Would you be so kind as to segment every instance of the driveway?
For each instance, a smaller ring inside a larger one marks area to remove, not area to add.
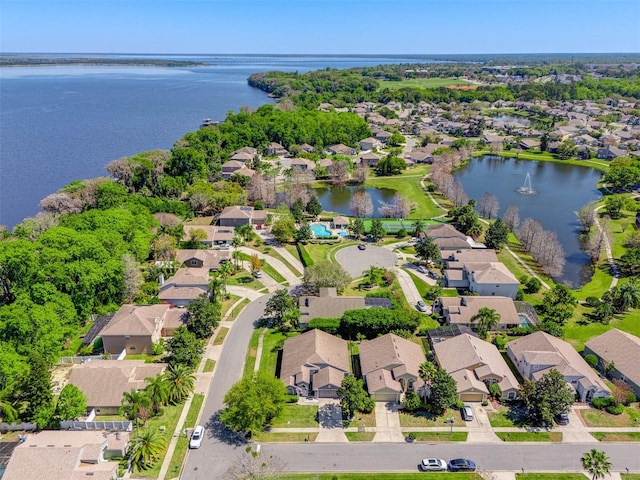
[[[335,254],[335,258],[346,271],[354,278],[359,278],[363,276],[363,272],[369,269],[372,265],[384,268],[389,268],[395,265],[397,257],[396,254],[384,248],[366,244],[366,250],[360,250],[355,246],[347,247],[340,250]]]

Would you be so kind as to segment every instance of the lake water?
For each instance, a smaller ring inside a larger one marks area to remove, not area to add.
[[[263,92],[248,86],[246,80],[251,73],[272,70],[304,72],[328,67],[339,68],[393,63],[430,62],[427,58],[412,56],[180,56],[175,55],[161,57],[204,62],[206,66],[185,68],[100,66],[21,67],[0,69],[0,224],[12,226],[37,212],[39,200],[74,180],[106,175],[105,165],[112,160],[146,150],[171,148],[172,144],[186,133],[197,129],[205,116],[222,121],[229,110],[237,111],[244,105],[256,107],[272,101]],[[139,55],[139,59],[159,56]],[[113,55],[119,59],[132,56]]]
[[[566,264],[563,274],[555,280],[565,283],[575,288],[588,282],[591,276],[590,259],[580,248],[579,237],[580,224],[575,213],[588,203],[600,199],[601,195],[596,186],[602,174],[597,169],[549,162],[538,162],[498,157],[486,156],[478,158],[471,159],[468,164],[454,174],[461,182],[468,196],[479,201],[485,192],[495,196],[500,204],[500,217],[511,204],[518,206],[521,223],[527,216],[538,220],[546,230],[555,231],[566,255]],[[516,190],[523,186],[528,172],[530,176],[532,189],[537,193],[531,195],[523,195]]]
[[[351,214],[349,204],[353,193],[357,191],[366,191],[371,196],[374,209],[374,213],[370,216],[375,218],[380,217],[378,210],[382,203],[392,203],[396,191],[391,189],[356,186],[345,186],[341,187],[333,187],[313,188],[324,210],[350,216]]]

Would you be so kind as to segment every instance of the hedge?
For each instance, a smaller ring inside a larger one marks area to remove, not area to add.
[[[301,243],[297,243],[296,245],[301,260],[304,266],[307,267],[312,266],[314,263],[311,257],[304,247]]]
[[[308,323],[308,329],[318,329],[330,334],[335,335],[337,334],[340,326],[341,318],[315,318]]]

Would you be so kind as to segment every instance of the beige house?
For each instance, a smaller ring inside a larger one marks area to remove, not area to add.
[[[453,377],[456,382],[460,401],[485,401],[489,396],[489,386],[494,383],[498,384],[502,393],[502,398],[514,399],[518,396],[519,383],[500,353],[495,346],[476,337],[468,334],[462,334],[436,344],[433,347],[438,364]]]
[[[490,249],[473,249],[451,252],[447,258],[442,258],[446,266],[444,273],[445,282],[448,287],[463,288],[483,296],[501,296],[515,298],[518,291],[519,282],[503,263],[499,262],[494,251]]]
[[[634,392],[640,398],[640,338],[614,328],[605,333],[590,340],[585,344],[584,355],[593,354],[598,357],[601,369],[604,369],[605,364],[612,366],[609,376],[624,381]]]
[[[263,210],[256,210],[252,207],[246,206],[228,206],[223,209],[219,216],[218,221],[220,226],[233,227],[238,227],[247,224],[254,225],[257,229],[261,229],[266,222],[267,212]]]
[[[175,275],[164,281],[161,280],[160,290],[158,297],[164,302],[177,307],[185,307],[193,300],[203,295],[208,293],[209,273],[208,269],[200,268],[181,268],[176,271]]]
[[[234,227],[228,226],[224,227],[207,225],[192,225],[184,227],[185,235],[186,240],[190,238],[194,230],[202,230],[206,235],[205,239],[201,242],[204,246],[211,247],[223,244],[229,244],[232,242],[235,235],[235,231]]]
[[[471,321],[472,317],[477,314],[482,307],[486,307],[495,310],[500,317],[496,330],[503,330],[520,326],[519,316],[512,299],[508,297],[488,296],[462,296],[458,297],[439,297],[435,308],[439,309],[447,324],[465,326],[476,330],[478,326],[478,321]]]
[[[72,367],[68,381],[80,389],[87,398],[87,411],[94,410],[97,415],[116,415],[121,405],[123,394],[132,390],[143,390],[147,384],[144,378],[153,377],[166,371],[167,365],[162,363],[146,363],[142,360],[92,360]]]
[[[581,402],[589,401],[593,398],[604,397],[609,397],[612,393],[599,376],[570,344],[560,339],[541,331],[522,337],[507,344],[507,351],[509,357],[524,379],[537,381],[552,369],[559,371],[564,376],[565,380],[576,392]]]
[[[138,305],[124,304],[99,334],[102,338],[105,352],[119,354],[124,350],[131,354],[151,354],[153,343],[158,343],[161,337],[171,336],[174,330],[186,323],[185,310],[175,309],[170,305],[165,304],[151,305]]]
[[[376,401],[395,402],[403,401],[405,394],[412,392],[418,393],[424,386],[424,382],[419,378],[419,366],[427,360],[421,348],[418,344],[390,333],[375,339],[362,342],[359,347],[361,371],[369,393]]]
[[[343,144],[335,144],[337,145],[332,145],[328,147],[327,148],[327,152],[333,155],[341,154],[342,155],[355,155],[356,153],[356,149],[352,147],[347,146]]]
[[[349,218],[344,216],[336,216],[334,217],[333,218],[333,228],[348,229],[350,224]]]
[[[466,235],[462,233],[449,224],[441,224],[437,225],[433,225],[428,227],[425,232],[421,234],[421,237],[427,236],[434,242],[441,252],[443,258],[447,256],[447,251],[457,251],[465,249],[471,249],[471,245],[468,243]]]
[[[316,318],[339,318],[348,310],[361,309],[365,308],[365,297],[355,296],[338,296],[335,288],[328,287],[326,288],[320,288],[318,296],[310,295],[303,295],[299,297],[300,320],[300,324],[303,325]]]
[[[342,380],[350,371],[350,357],[346,341],[317,329],[315,329],[285,340],[283,348],[280,378],[285,384],[289,394],[306,397],[312,395],[318,398],[336,398],[336,391],[340,387]]]
[[[214,272],[219,268],[221,264],[230,260],[231,254],[229,250],[218,250],[187,249],[183,250],[178,250],[176,254],[176,260],[181,264],[189,268],[199,268],[208,270],[210,272]]]
[[[234,159],[226,162],[221,166],[221,177],[224,179],[228,179],[234,174],[241,169],[246,167],[245,162],[238,159]]]
[[[3,476],[3,480],[78,480],[82,479],[101,480],[113,480],[117,475],[119,462],[106,460],[115,457],[122,457],[126,455],[129,438],[129,432],[77,431],[44,430],[36,434],[26,436],[26,440],[14,449]]]

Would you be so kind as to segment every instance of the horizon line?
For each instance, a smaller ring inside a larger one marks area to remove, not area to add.
[[[505,52],[483,53],[455,53],[451,52],[447,53],[274,53],[207,53],[195,52],[187,53],[183,52],[179,53],[164,52],[160,53],[154,52],[36,52],[16,51],[14,52],[0,52],[0,56],[15,55],[111,55],[194,55],[212,56],[214,55],[229,56],[435,56],[456,55],[461,56],[484,55],[590,55],[640,55],[640,51],[636,52],[626,52],[622,51],[618,52]]]

